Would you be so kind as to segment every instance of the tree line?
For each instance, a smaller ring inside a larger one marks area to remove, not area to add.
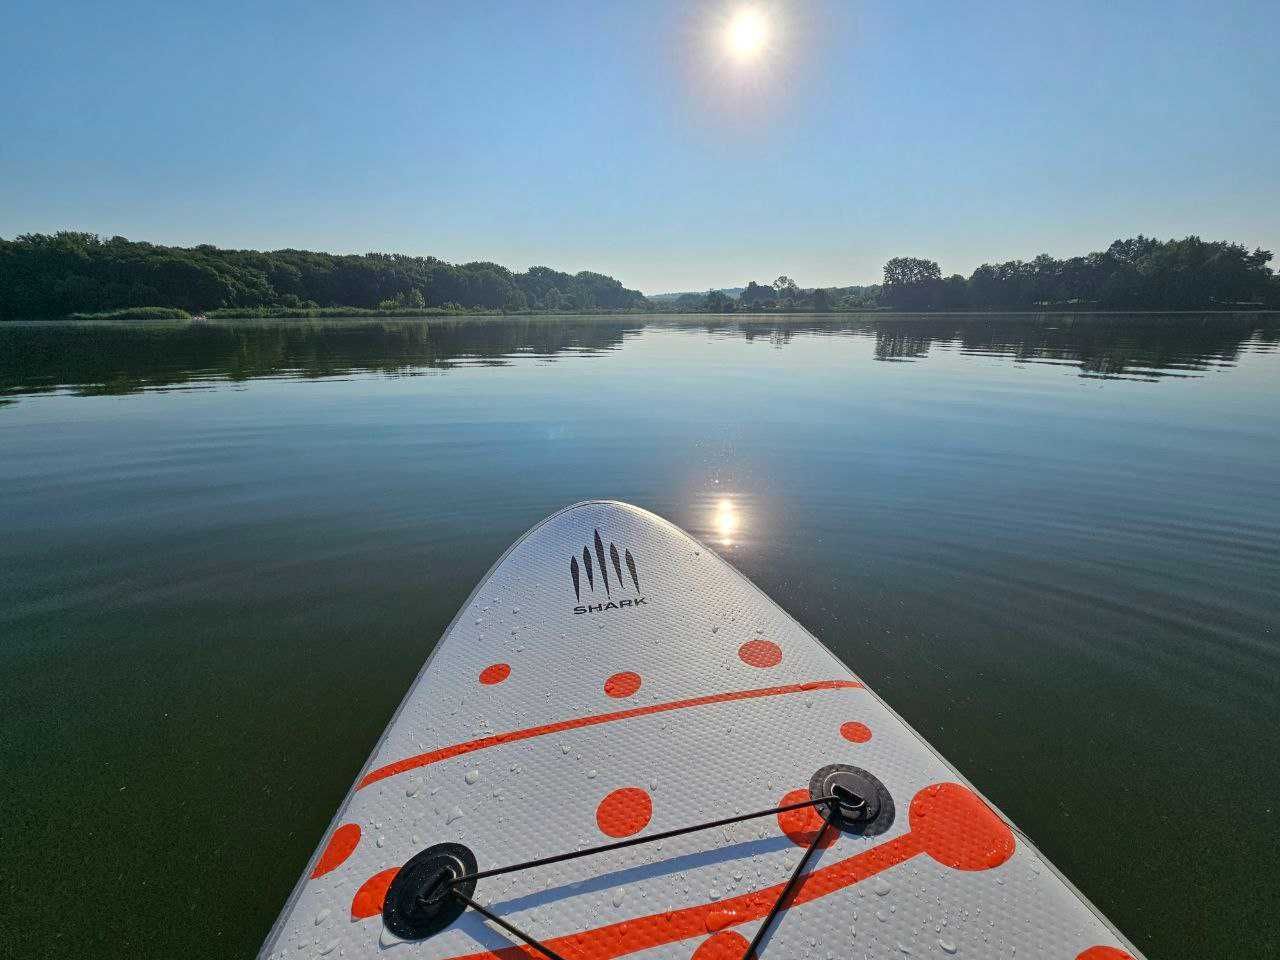
[[[1206,309],[1280,307],[1280,281],[1268,265],[1272,252],[1223,241],[1207,241],[1195,236],[1167,241],[1142,236],[1113,242],[1106,250],[1061,260],[1043,253],[1032,260],[980,265],[968,278],[956,274],[944,278],[936,261],[901,256],[886,263],[878,298],[883,306],[902,310],[1035,309],[1050,307],[1078,307],[1123,310],[1166,309]]]
[[[31,234],[0,242],[0,319],[42,318],[160,306],[199,314],[241,308],[300,311],[344,307],[390,311],[429,308],[515,312],[531,310],[575,311],[646,309],[648,302],[640,292],[626,288],[614,278],[588,271],[570,274],[539,266],[517,273],[489,261],[453,265],[437,258],[378,253],[342,255],[295,250],[262,251],[222,249],[211,245],[182,248],[132,241],[118,236],[106,239],[84,232],[62,232],[51,235]]]
[[[1061,260],[1044,254],[1029,261],[1016,260],[979,266],[967,277],[957,274],[944,277],[937,261],[912,257],[896,257],[885,263],[881,285],[803,289],[784,274],[771,283],[750,282],[736,300],[720,290],[679,296],[672,304],[677,308],[714,312],[753,311],[812,312],[882,309],[910,311],[979,310],[1106,309],[1111,310],[1280,308],[1280,278],[1270,269],[1271,252],[1222,241],[1206,241],[1196,236],[1166,241],[1141,236],[1112,243],[1106,250]]]
[[[392,314],[480,311],[497,312],[569,312],[671,310],[691,312],[772,312],[1105,309],[1115,310],[1280,308],[1280,278],[1270,269],[1271,252],[1223,241],[1206,241],[1194,236],[1168,242],[1142,236],[1112,243],[1106,250],[1061,260],[1047,255],[980,266],[969,275],[944,276],[935,260],[898,256],[885,263],[882,284],[804,289],[784,274],[771,283],[749,282],[736,297],[722,290],[650,300],[613,278],[588,271],[571,274],[539,266],[518,273],[491,262],[451,264],[437,258],[378,253],[343,255],[296,250],[262,251],[221,249],[213,246],[171,247],[79,232],[50,234],[31,234],[0,242],[0,319],[66,317],[72,314],[182,316],[184,312],[226,316],[323,314],[370,311]]]
[[[789,276],[781,275],[772,283],[764,284],[750,281],[735,298],[723,290],[712,290],[704,294],[683,293],[668,304],[676,310],[718,313],[741,312],[844,312],[873,309],[878,306],[878,286],[860,286],[802,289]]]

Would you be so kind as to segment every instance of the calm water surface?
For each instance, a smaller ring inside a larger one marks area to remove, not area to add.
[[[1255,316],[728,320],[718,318],[0,326],[0,764],[6,784],[0,840],[0,955],[242,958],[253,954],[411,678],[472,586],[515,537],[556,508],[586,497],[619,497],[660,513],[712,544],[827,643],[985,792],[1151,957],[1274,957],[1280,911],[1277,700],[1280,688],[1280,318]]]

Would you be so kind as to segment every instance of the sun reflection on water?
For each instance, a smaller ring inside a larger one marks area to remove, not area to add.
[[[717,503],[712,525],[722,546],[732,546],[740,524],[739,515],[731,498],[722,498]]]

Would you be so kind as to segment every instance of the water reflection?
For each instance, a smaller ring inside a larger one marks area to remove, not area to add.
[[[265,377],[323,378],[362,373],[409,375],[473,364],[501,367],[517,358],[552,360],[564,353],[588,354],[615,349],[638,324],[585,318],[577,321],[506,318],[498,321],[299,321],[156,324],[80,324],[40,323],[0,325],[0,393],[30,393],[67,389],[82,395],[120,394],[218,380],[236,382]]]
[[[721,498],[717,505],[713,523],[719,542],[723,546],[732,546],[739,526],[739,517],[731,498]]]
[[[52,904],[79,898],[64,939],[112,944],[119,955],[251,956],[431,646],[495,558],[529,527],[568,502],[602,496],[634,502],[676,522],[733,564],[811,629],[992,797],[1122,926],[1149,938],[1152,955],[1234,956],[1241,918],[1269,918],[1280,872],[1274,849],[1273,784],[1280,780],[1274,716],[1280,598],[1280,360],[1276,316],[682,317],[0,326],[0,697],[6,801],[24,837],[3,868]],[[120,863],[142,878],[176,875],[200,863],[199,912],[186,889],[154,883],[145,896],[81,898],[80,889],[119,889]],[[1189,831],[1179,788],[1190,770],[1228,806]],[[1194,912],[1181,909],[1181,878],[1211,862],[1220,876]],[[1078,812],[1096,806],[1100,783],[1124,788],[1103,830],[1081,830]],[[581,650],[589,675],[608,676],[619,649],[601,620],[600,642]],[[747,627],[729,613],[708,645],[731,665]],[[567,556],[554,562],[559,590],[569,590]],[[636,552],[640,585],[655,559]]]
[[[152,324],[9,323],[0,326],[0,394],[13,395],[65,390],[82,395],[121,394],[222,381],[238,382],[267,377],[323,378],[365,373],[401,376],[448,370],[463,365],[502,365],[529,359],[551,361],[566,353],[588,355],[614,351],[647,328],[686,330],[784,348],[801,335],[872,339],[877,362],[916,362],[946,353],[1073,367],[1084,377],[1148,381],[1191,376],[1234,364],[1245,345],[1271,350],[1280,336],[1280,320],[1274,315],[1108,315],[885,317],[868,316],[704,318],[671,315],[621,318],[520,318],[405,321],[301,321]]]

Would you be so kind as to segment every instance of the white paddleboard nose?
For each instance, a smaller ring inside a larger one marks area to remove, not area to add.
[[[753,945],[758,955],[948,955],[1113,960],[1140,956],[1016,829],[825,647],[733,568],[675,526],[633,505],[603,500],[578,503],[551,516],[518,540],[483,579],[440,640],[364,768],[264,947],[264,955],[379,957],[385,952],[459,960],[500,957],[737,959]]]

